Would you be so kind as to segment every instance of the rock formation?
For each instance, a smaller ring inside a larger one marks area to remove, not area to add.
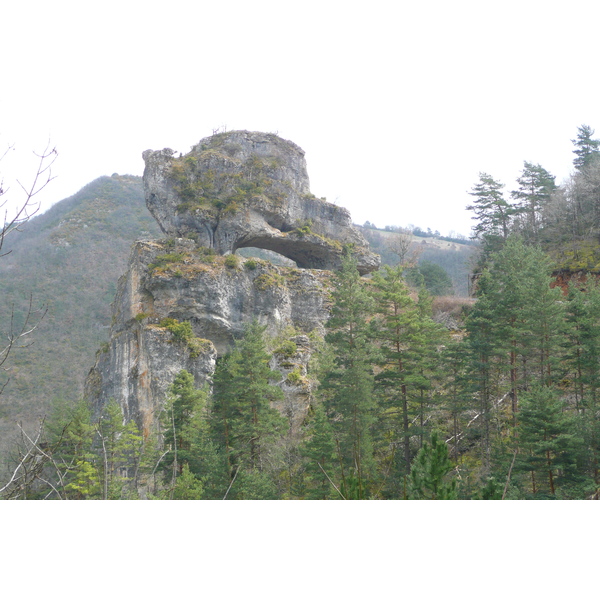
[[[186,239],[136,242],[132,250],[128,272],[120,279],[113,307],[113,322],[109,344],[98,352],[96,363],[86,381],[86,394],[98,413],[107,401],[113,398],[120,404],[127,419],[134,418],[146,433],[152,429],[169,387],[180,370],[184,369],[193,374],[198,385],[206,384],[214,370],[216,357],[231,348],[234,339],[241,336],[245,324],[254,319],[267,326],[267,333],[275,339],[273,368],[281,372],[280,384],[287,394],[283,413],[295,407],[289,417],[299,425],[308,407],[310,383],[307,377],[307,367],[313,345],[310,338],[323,336],[323,323],[328,319],[328,272],[279,267],[260,260],[218,256]],[[177,336],[173,325],[188,322],[191,326],[192,337]],[[285,340],[293,342],[288,344],[280,352],[278,347]]]
[[[352,246],[361,273],[365,274],[379,268],[379,256],[369,251],[367,242],[352,225],[349,211],[311,195],[303,151],[297,145],[271,134],[243,131],[233,131],[203,139],[186,155],[175,158],[173,150],[147,151],[142,154],[146,163],[144,178],[147,206],[165,233],[173,237],[195,237],[199,244],[215,249],[219,254],[234,253],[238,248],[254,247],[272,250],[295,261],[299,268],[335,269],[339,268],[344,245]]]
[[[288,417],[293,432],[298,430],[307,413],[312,387],[307,369],[316,339],[321,339],[328,313],[330,271],[340,265],[344,245],[351,245],[363,272],[373,271],[379,263],[379,257],[369,251],[366,240],[352,227],[348,211],[311,196],[302,149],[273,135],[243,131],[217,135],[201,141],[188,155],[176,159],[170,150],[144,152],[146,167],[144,177],[147,206],[169,238],[158,241],[138,241],[132,249],[128,272],[120,279],[113,307],[113,323],[108,345],[100,351],[86,383],[86,393],[97,414],[112,397],[121,405],[126,419],[135,419],[146,435],[155,427],[169,387],[182,368],[192,373],[198,386],[210,382],[217,356],[228,351],[247,323],[256,318],[273,340],[273,369],[282,373],[279,383],[286,397],[279,409]],[[275,251],[295,261],[298,267],[277,267],[269,262],[231,254],[242,247],[256,247]]]

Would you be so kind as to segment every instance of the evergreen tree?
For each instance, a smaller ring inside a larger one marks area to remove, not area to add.
[[[518,443],[519,449],[518,458],[515,468],[518,472],[525,472],[529,474],[530,480],[529,488],[533,497],[557,497],[558,488],[564,483],[586,487],[585,478],[581,477],[581,470],[576,463],[583,449],[583,441],[579,436],[575,418],[568,410],[564,401],[558,398],[555,391],[548,387],[534,386],[523,397],[518,418]]]
[[[46,435],[53,459],[51,464],[46,467],[44,480],[52,485],[44,488],[43,497],[50,493],[50,489],[64,490],[64,497],[75,499],[91,499],[101,497],[101,476],[96,466],[98,460],[93,448],[95,428],[91,418],[90,406],[85,401],[79,401],[74,406],[70,406],[65,403],[56,403],[46,424]]]
[[[189,463],[195,458],[191,447],[195,436],[200,425],[198,420],[203,421],[207,397],[206,390],[196,389],[193,375],[183,369],[178,374],[171,385],[162,417],[163,435],[165,448],[169,450],[163,461],[164,468],[169,470],[172,474],[173,484],[175,477],[182,474],[184,464]]]
[[[322,403],[317,403],[314,409],[314,414],[307,433],[307,438],[301,449],[302,454],[307,460],[305,470],[307,482],[306,499],[328,499],[340,497],[339,489],[340,485],[339,470],[333,429]]]
[[[504,198],[502,190],[505,186],[486,173],[480,173],[478,182],[469,194],[474,197],[473,204],[467,206],[466,209],[475,212],[472,218],[478,222],[473,228],[473,237],[482,241],[483,259],[484,263],[489,254],[500,249],[510,234],[510,224],[514,209]]]
[[[211,426],[214,438],[223,449],[230,479],[236,478],[236,488],[232,487],[229,497],[234,497],[237,491],[246,485],[245,498],[254,490],[261,494],[272,495],[272,491],[265,492],[265,483],[268,478],[268,457],[270,450],[285,428],[285,420],[271,404],[283,398],[283,392],[269,381],[279,376],[268,367],[271,356],[267,351],[264,336],[265,328],[254,321],[246,326],[243,338],[236,343],[233,352],[218,361],[214,377],[213,407],[211,417]],[[256,472],[264,474],[259,476]]]
[[[422,446],[426,431],[425,426],[428,414],[434,407],[434,397],[439,388],[444,376],[440,368],[441,346],[448,340],[448,331],[441,325],[432,320],[432,298],[424,287],[419,292],[417,303],[417,309],[419,329],[419,337],[417,361],[416,365],[418,376],[415,381],[418,392],[420,436],[420,446]]]
[[[432,432],[430,443],[425,442],[414,459],[410,474],[410,486],[409,499],[446,500],[456,499],[456,480],[448,474],[454,469],[449,457],[447,445],[439,438],[437,432]]]
[[[408,475],[412,461],[411,438],[414,432],[412,422],[417,409],[411,404],[420,380],[417,365],[422,341],[419,335],[419,311],[404,281],[402,266],[390,267],[385,265],[383,269],[373,274],[373,285],[377,316],[374,322],[375,334],[381,345],[381,370],[376,377],[377,392],[381,398],[381,424],[383,429],[388,432],[385,436],[393,444],[399,436],[402,441],[403,452],[401,458],[395,457],[395,462],[404,474]]]
[[[600,156],[600,140],[591,138],[596,133],[589,125],[583,125],[578,128],[577,138],[571,140],[575,147],[573,151],[576,155],[573,163],[578,171],[582,171],[589,166]]]
[[[519,387],[526,388],[533,380],[547,385],[559,376],[557,371],[562,356],[561,347],[565,330],[565,311],[561,299],[560,289],[550,287],[551,281],[549,259],[538,248],[525,246],[520,238],[511,237],[502,250],[494,254],[488,272],[479,282],[478,299],[467,325],[473,334],[473,342],[490,345],[486,351],[488,360],[495,356],[497,365],[509,376],[513,413],[517,412]],[[485,339],[478,338],[482,333]]]
[[[588,470],[598,485],[600,485],[600,419],[598,413],[600,394],[600,284],[589,277],[584,290],[574,283],[569,286],[568,297],[568,319],[571,324],[568,357],[573,374],[576,410],[582,415],[583,434],[590,453]]]
[[[461,339],[448,339],[445,344],[441,356],[440,369],[444,375],[444,381],[441,392],[441,401],[444,409],[451,418],[450,437],[453,459],[457,464],[460,460],[460,450],[461,445],[465,446],[469,444],[469,435],[470,431],[466,431],[465,420],[472,407],[470,396],[472,392],[471,383],[468,373],[468,356],[465,350],[465,345]]]
[[[491,465],[492,422],[496,400],[500,395],[500,376],[499,359],[502,353],[496,338],[496,323],[495,282],[487,269],[477,280],[477,300],[466,321],[467,336],[466,341],[466,351],[469,363],[468,367],[471,383],[471,391],[475,399],[474,407],[477,412],[476,418],[473,422],[472,430],[476,436],[480,438],[481,458],[484,474],[488,475]]]
[[[373,428],[376,418],[376,404],[373,392],[373,365],[375,349],[371,338],[368,320],[373,312],[373,302],[357,269],[356,260],[349,254],[344,257],[341,270],[335,274],[331,315],[326,325],[328,332],[325,339],[333,350],[333,365],[322,382],[321,391],[325,398],[325,408],[334,417],[332,422],[340,464],[343,496],[348,498],[352,480],[356,480],[359,497],[366,498],[374,475],[373,448]]]
[[[97,462],[98,471],[101,477],[104,499],[121,499],[128,490],[132,475],[136,472],[143,448],[142,438],[134,421],[124,423],[123,413],[116,401],[111,400],[106,405],[96,426],[96,432],[99,440],[96,444],[98,457]]]
[[[517,180],[519,188],[511,192],[512,199],[516,201],[516,214],[524,216],[520,228],[524,238],[528,241],[538,241],[542,209],[550,201],[552,193],[556,190],[555,177],[546,170],[539,164],[535,165],[525,161],[522,174]]]
[[[376,303],[375,317],[371,321],[374,337],[379,343],[379,370],[375,379],[377,396],[380,400],[380,414],[378,430],[384,446],[394,450],[386,460],[389,466],[381,469],[392,474],[386,486],[387,492],[394,497],[406,495],[406,485],[412,459],[424,439],[426,416],[430,408],[432,393],[440,374],[438,349],[446,339],[446,330],[431,319],[431,300],[425,288],[420,289],[418,300],[414,299],[403,278],[403,266],[386,267],[373,275],[373,293]],[[397,446],[403,449],[400,453],[395,450]]]
[[[501,251],[491,256],[490,265],[478,281],[477,301],[467,320],[468,344],[474,393],[479,400],[480,417],[475,422],[482,430],[482,447],[483,475],[490,475],[492,471],[492,449],[497,435],[503,430],[505,435],[512,431],[519,408],[519,395],[533,384],[549,386],[562,379],[565,372],[563,364],[563,346],[567,327],[565,311],[560,289],[551,287],[550,266],[548,259],[538,248],[524,245],[520,238],[510,237]],[[498,466],[510,457],[509,450],[497,446],[493,457]],[[505,421],[501,401],[509,397],[511,404],[512,422]]]
[[[72,466],[69,481],[66,485],[65,488],[71,498],[80,500],[87,499],[96,499],[100,497],[101,491],[101,475],[93,462],[83,459],[78,459]],[[102,498],[107,499],[103,495]]]
[[[185,463],[182,468],[181,474],[177,478],[172,493],[172,499],[179,500],[197,500],[203,498],[203,486],[202,481],[198,480],[190,470],[189,464]]]

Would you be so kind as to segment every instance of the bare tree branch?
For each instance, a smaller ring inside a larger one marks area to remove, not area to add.
[[[317,464],[322,471],[324,473],[328,480],[341,497],[343,500],[347,500],[344,496],[328,475],[319,462],[317,462]]]
[[[0,257],[6,256],[11,251],[1,252],[8,235],[17,230],[39,211],[40,205],[34,201],[34,197],[52,181],[52,167],[57,157],[57,151],[48,143],[44,151],[40,154],[33,152],[39,158],[36,172],[29,187],[25,187],[19,180],[18,183],[25,196],[24,200],[17,208],[14,216],[9,217],[6,199],[0,203],[0,210],[4,208],[4,218],[0,228]],[[28,341],[27,337],[36,330],[47,311],[47,307],[41,306],[34,310],[32,296],[29,297],[29,305],[21,326],[16,326],[14,304],[11,308],[9,330],[5,333],[7,339],[4,343],[0,342],[0,368],[5,364],[11,352],[16,348],[25,348],[33,342]],[[8,192],[0,181],[0,198]],[[2,394],[9,380],[0,383],[0,395]],[[8,147],[0,157],[0,161],[4,158],[12,146]]]
[[[42,434],[43,428],[43,422],[41,422],[35,440],[35,445],[30,446],[22,457],[20,461],[14,469],[12,475],[10,479],[0,490],[0,495],[14,483],[17,479],[18,472],[23,469],[25,464],[32,454]]]
[[[233,478],[223,498],[223,500],[225,500],[238,474],[240,467],[240,465],[238,465],[238,466],[235,473]]]
[[[421,250],[420,248],[413,245],[413,234],[408,230],[403,230],[389,237],[386,243],[388,249],[399,258],[399,263],[403,266],[410,268],[416,266]]]
[[[11,315],[10,319],[9,330],[5,333],[6,337],[4,342],[0,347],[0,369],[3,367],[12,351],[16,349],[26,348],[34,342],[28,337],[36,330],[47,313],[48,307],[43,305],[38,308],[34,308],[33,303],[33,298],[30,294],[28,307],[23,321],[19,327],[15,323],[14,304],[11,308]],[[10,378],[0,384],[0,396],[10,380]],[[5,372],[8,369],[4,368]]]
[[[48,447],[40,442],[45,426],[45,419],[41,419],[37,433],[33,439],[24,429],[20,423],[17,424],[20,430],[23,443],[21,454],[9,480],[0,490],[0,494],[6,499],[16,499],[22,496],[26,490],[38,480],[52,489],[44,498],[48,497],[55,492],[59,499],[66,499],[65,486],[65,476],[73,466],[73,461],[67,465],[63,465],[64,473],[60,468],[53,455],[62,443],[70,424],[65,425],[59,437],[52,446]],[[52,465],[56,473],[57,485],[49,481],[46,476],[42,476],[48,464]],[[62,494],[58,486],[63,489]]]
[[[39,203],[34,202],[34,197],[46,187],[54,178],[52,174],[52,167],[58,155],[56,149],[51,147],[49,142],[44,150],[41,154],[33,153],[39,158],[37,170],[32,180],[31,186],[27,187],[19,181],[16,181],[25,195],[25,199],[20,203],[15,212],[14,216],[10,217],[7,206],[7,199],[0,203],[0,209],[4,209],[4,216],[3,223],[0,229],[0,252],[1,252],[6,238],[11,233],[19,230],[19,228],[38,212],[40,207]],[[0,183],[0,197],[7,192]],[[10,253],[10,251],[0,254],[0,257]],[[8,151],[8,148],[0,159],[4,157]]]

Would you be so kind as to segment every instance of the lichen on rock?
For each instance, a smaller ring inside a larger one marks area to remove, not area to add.
[[[145,162],[144,181],[147,206],[165,233],[173,237],[194,237],[200,245],[215,249],[219,254],[234,253],[238,248],[253,247],[274,251],[293,260],[302,268],[335,269],[340,268],[344,247],[351,247],[357,259],[359,271],[364,275],[379,267],[379,256],[371,252],[365,239],[352,225],[349,211],[311,195],[303,150],[296,145],[273,134],[244,131],[233,131],[202,139],[187,155],[176,157],[171,149],[143,152]]]
[[[197,386],[210,385],[217,357],[230,351],[247,323],[257,319],[270,338],[283,340],[273,352],[272,368],[282,374],[278,383],[286,397],[278,408],[289,420],[291,433],[298,432],[307,413],[313,391],[308,365],[315,348],[312,340],[322,339],[331,301],[330,270],[339,268],[344,251],[351,247],[362,274],[374,271],[379,266],[379,256],[371,252],[362,235],[352,226],[348,211],[311,195],[303,150],[272,134],[236,130],[201,140],[187,155],[178,157],[169,149],[143,152],[145,161],[144,183],[147,205],[168,239],[136,241],[131,251],[128,271],[119,281],[113,308],[113,320],[109,344],[98,355],[86,383],[86,394],[97,416],[111,398],[120,403],[126,420],[134,419],[147,436],[157,424],[169,386],[183,368],[192,374]],[[296,266],[278,266],[268,261],[235,254],[240,248],[257,248],[278,253],[294,261]]]
[[[193,374],[197,385],[210,384],[217,356],[231,351],[235,340],[243,334],[245,324],[255,319],[266,328],[267,335],[274,338],[291,327],[303,342],[309,334],[322,335],[329,312],[329,272],[277,266],[262,260],[239,258],[237,269],[226,265],[228,256],[214,256],[188,239],[137,241],[132,249],[127,273],[120,279],[113,307],[113,322],[108,350],[99,353],[87,383],[86,394],[98,413],[112,397],[119,402],[127,419],[135,419],[145,432],[155,427],[168,388],[179,371],[184,369]],[[297,427],[308,409],[309,388],[293,383],[294,376],[288,381],[289,365],[283,363],[281,385],[287,397],[285,406],[296,406],[302,398],[302,411],[295,413],[293,424]],[[294,369],[309,359],[310,351],[304,342],[303,359],[297,358]],[[247,261],[252,261],[253,268],[244,268]]]

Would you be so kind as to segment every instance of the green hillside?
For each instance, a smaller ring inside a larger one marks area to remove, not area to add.
[[[45,213],[32,219],[21,231],[8,238],[4,249],[11,252],[0,260],[0,334],[5,336],[9,332],[12,314],[15,328],[19,327],[27,313],[32,298],[34,309],[48,309],[37,330],[29,337],[32,345],[12,351],[6,373],[0,374],[0,385],[9,380],[0,398],[0,456],[6,457],[6,450],[18,432],[17,422],[22,422],[30,431],[50,410],[54,400],[63,400],[72,405],[81,397],[85,378],[94,361],[95,353],[107,339],[111,320],[111,306],[119,277],[125,272],[131,244],[137,239],[161,237],[161,232],[145,205],[141,177],[115,175],[97,178],[73,196],[58,203]],[[432,239],[425,240],[415,237],[422,258],[443,267],[453,281],[456,294],[464,296],[471,247]],[[394,256],[389,249],[398,233],[390,231],[361,228],[375,251],[381,253],[383,263],[394,264]],[[275,262],[283,257],[270,253],[266,258]]]
[[[111,315],[111,306],[118,279],[125,271],[131,244],[136,239],[161,236],[157,224],[146,209],[141,177],[115,175],[97,178],[73,196],[58,203],[45,213],[32,219],[21,231],[8,238],[5,249],[12,252],[0,260],[0,328],[4,336],[10,326],[11,312],[14,308],[15,326],[20,326],[32,296],[34,309],[44,304],[48,312],[31,338],[34,343],[25,349],[15,349],[8,362],[9,368],[0,383],[10,379],[0,398],[0,433],[4,439],[16,429],[14,422],[18,419],[30,425],[46,413],[52,400],[59,397],[73,402],[81,395],[86,374],[93,363],[96,350],[108,337]]]
[[[388,227],[384,229],[378,229],[367,223],[359,228],[373,250],[381,255],[382,264],[396,265],[399,260],[397,253],[398,239],[405,238],[410,244],[409,253],[417,259],[419,265],[425,263],[432,263],[441,267],[452,281],[453,293],[464,298],[469,295],[469,278],[471,270],[471,263],[477,251],[477,246],[470,240],[462,240],[451,238],[443,238],[438,235],[418,235],[421,230],[417,228],[416,233],[396,227]]]

